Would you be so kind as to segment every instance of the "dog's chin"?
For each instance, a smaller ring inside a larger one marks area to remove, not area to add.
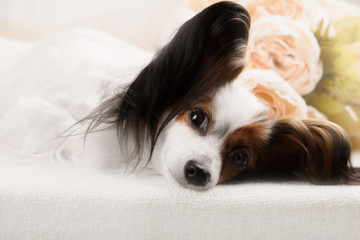
[[[186,179],[183,172],[181,171],[172,170],[172,169],[167,167],[162,169],[162,173],[161,173],[166,179],[170,183],[175,186],[178,186],[197,191],[205,191],[210,189],[217,185],[219,179],[216,179],[216,177],[212,177],[206,185],[201,186],[197,186],[189,183]]]
[[[172,186],[185,188],[197,191],[205,191],[216,186],[219,180],[218,177],[212,177],[206,185],[202,186],[198,186],[188,183],[188,182],[185,177],[183,170],[180,171],[180,169],[184,169],[184,165],[183,167],[176,166],[178,167],[171,167],[163,161],[152,161],[151,163],[151,167],[158,173],[164,177],[168,183]]]
[[[219,180],[220,170],[220,166],[218,166],[219,171],[217,172],[214,165],[212,169],[210,166],[206,167],[206,170],[209,174],[211,176],[209,180],[203,185],[198,186],[190,183],[186,178],[184,169],[187,162],[182,159],[175,160],[169,156],[165,157],[167,152],[167,151],[162,152],[162,157],[158,157],[157,153],[159,152],[155,151],[156,156],[152,159],[151,163],[154,170],[164,177],[171,185],[176,186],[180,186],[185,188],[194,190],[199,191],[204,191],[214,187],[218,184]],[[165,149],[169,149],[167,145],[166,145]],[[182,154],[185,155],[185,153]]]
[[[186,162],[179,159],[171,161],[165,161],[173,158],[164,158],[164,155],[161,159],[158,154],[150,163],[153,169],[158,173],[163,176],[170,185],[179,187],[183,187],[189,189],[197,191],[204,191],[214,187],[218,184],[220,172],[216,173],[216,170],[214,173],[214,169],[207,168],[208,172],[210,173],[211,177],[206,184],[199,186],[189,183],[185,176],[184,168]],[[155,153],[159,153],[156,150]],[[220,167],[219,170],[220,171]]]
[[[200,187],[192,185],[187,184],[185,185],[181,185],[182,187],[196,191],[200,192],[209,190],[210,189],[214,187],[216,185],[211,186],[209,185],[202,187]]]

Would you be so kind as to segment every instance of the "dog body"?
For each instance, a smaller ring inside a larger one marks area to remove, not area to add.
[[[1,91],[2,101],[1,108],[2,116],[1,120],[6,128],[1,128],[2,140],[12,147],[28,153],[35,154],[49,151],[65,139],[58,138],[66,129],[87,116],[105,99],[114,94],[116,88],[129,84],[141,69],[152,58],[150,54],[124,42],[118,40],[106,34],[92,30],[79,29],[58,34],[34,46],[20,58],[14,62],[6,71],[2,72]]]
[[[124,149],[120,146],[116,128],[108,128],[107,123],[102,123],[84,137],[91,121],[80,122],[91,114],[94,109],[104,101],[115,94],[115,90],[124,91],[144,65],[151,60],[151,55],[127,44],[112,38],[103,33],[90,30],[77,30],[59,34],[34,47],[14,68],[11,80],[17,82],[16,91],[3,91],[9,104],[4,104],[6,114],[2,121],[14,126],[2,130],[3,139],[12,147],[30,154],[39,154],[50,153],[54,161],[69,164],[107,169],[122,168],[132,169],[138,163],[144,167],[149,157],[149,152],[144,153],[141,161],[129,162],[125,161],[128,157],[128,150],[134,147],[129,144]],[[226,84],[217,90],[196,100],[194,104],[171,120],[159,136],[149,167],[154,167],[158,172],[183,185],[188,185],[183,173],[184,167],[189,160],[195,161],[209,172],[211,176],[207,188],[219,183],[222,161],[220,151],[227,136],[236,129],[252,123],[265,116],[268,108],[246,89]],[[189,117],[190,109],[202,109],[209,116],[206,135],[193,128]],[[127,57],[130,51],[134,60]],[[128,138],[128,143],[135,141]],[[17,67],[22,70],[16,73]],[[242,105],[241,112],[238,105]]]
[[[241,72],[245,64],[244,60],[250,25],[250,17],[244,8],[232,2],[221,2],[206,9],[184,24],[171,41],[153,57],[113,38],[97,32],[87,31],[65,33],[44,42],[30,52],[7,72],[2,90],[5,97],[2,112],[1,124],[10,126],[0,132],[6,144],[32,154],[50,154],[55,161],[113,169],[120,168],[131,170],[151,167],[171,181],[183,186],[199,190],[211,188],[219,182],[231,179],[245,170],[263,169],[291,171],[313,182],[353,183],[358,180],[357,172],[349,165],[350,149],[349,140],[345,132],[335,124],[315,120],[287,119],[271,119],[268,108],[245,88],[234,87],[231,83]],[[9,83],[16,81],[17,85]]]

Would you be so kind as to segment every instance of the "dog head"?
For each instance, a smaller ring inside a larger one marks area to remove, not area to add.
[[[267,117],[268,108],[246,89],[233,87],[232,85],[226,85],[218,90],[214,95],[201,97],[190,106],[181,112],[169,123],[161,134],[156,145],[152,161],[156,168],[169,179],[174,179],[181,185],[195,189],[206,189],[216,185],[219,181],[229,179],[247,169],[252,169],[255,165],[258,153],[265,145],[270,135],[271,122]]]
[[[169,168],[164,173],[183,185],[195,185],[201,187],[212,186],[217,183],[219,176],[219,170],[216,174],[204,169],[214,165],[221,166],[219,147],[219,138],[209,137],[209,131],[215,131],[224,135],[224,130],[216,130],[215,118],[215,110],[218,116],[223,109],[216,101],[210,100],[215,97],[220,101],[223,95],[216,93],[220,88],[233,80],[243,70],[250,25],[250,17],[247,11],[241,6],[232,2],[220,2],[207,8],[182,25],[171,41],[157,53],[151,62],[142,70],[131,84],[125,89],[121,89],[118,94],[102,103],[96,111],[89,117],[92,121],[89,128],[90,131],[103,122],[117,129],[121,148],[127,160],[144,161],[156,161],[161,168]],[[204,179],[189,179],[197,169],[203,169]],[[199,144],[199,149],[204,148],[201,154],[196,152],[195,144]],[[215,163],[205,163],[207,158]]]

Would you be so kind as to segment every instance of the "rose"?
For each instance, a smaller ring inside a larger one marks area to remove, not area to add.
[[[329,26],[330,35],[335,35],[335,29],[331,26],[330,21],[324,10],[316,1],[312,0],[251,0],[246,3],[246,7],[250,14],[253,22],[265,16],[273,15],[277,15],[282,16],[288,19],[297,20],[302,22],[307,25],[310,30],[314,30],[318,28],[320,23],[324,25],[321,26],[323,34]]]
[[[291,85],[299,94],[304,95],[311,92],[322,77],[323,70],[320,58],[320,47],[314,35],[300,22],[291,20],[278,16],[263,17],[252,25],[252,29],[248,46],[248,54],[252,68],[263,69],[271,69],[275,71]]]
[[[279,15],[287,18],[294,19],[301,19],[303,14],[305,5],[304,1],[300,0],[253,0],[246,3],[246,7],[251,17],[252,21],[256,21],[261,17],[271,15]]]
[[[252,93],[256,96],[268,106],[270,107],[272,115],[276,117],[287,116],[296,116],[302,118],[307,118],[307,107],[305,102],[303,98],[283,79],[275,72],[271,70],[247,69],[234,82],[235,86],[245,86],[250,89]]]

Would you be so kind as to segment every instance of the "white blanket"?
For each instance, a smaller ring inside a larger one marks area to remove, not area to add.
[[[232,184],[220,185],[206,192],[198,192],[169,185],[160,177],[131,177],[125,178],[114,173],[96,173],[76,171],[41,163],[41,159],[30,163],[26,156],[5,155],[3,149],[0,164],[0,239],[167,239],[359,239],[360,233],[360,186],[317,186],[295,180],[270,178],[242,180]]]

